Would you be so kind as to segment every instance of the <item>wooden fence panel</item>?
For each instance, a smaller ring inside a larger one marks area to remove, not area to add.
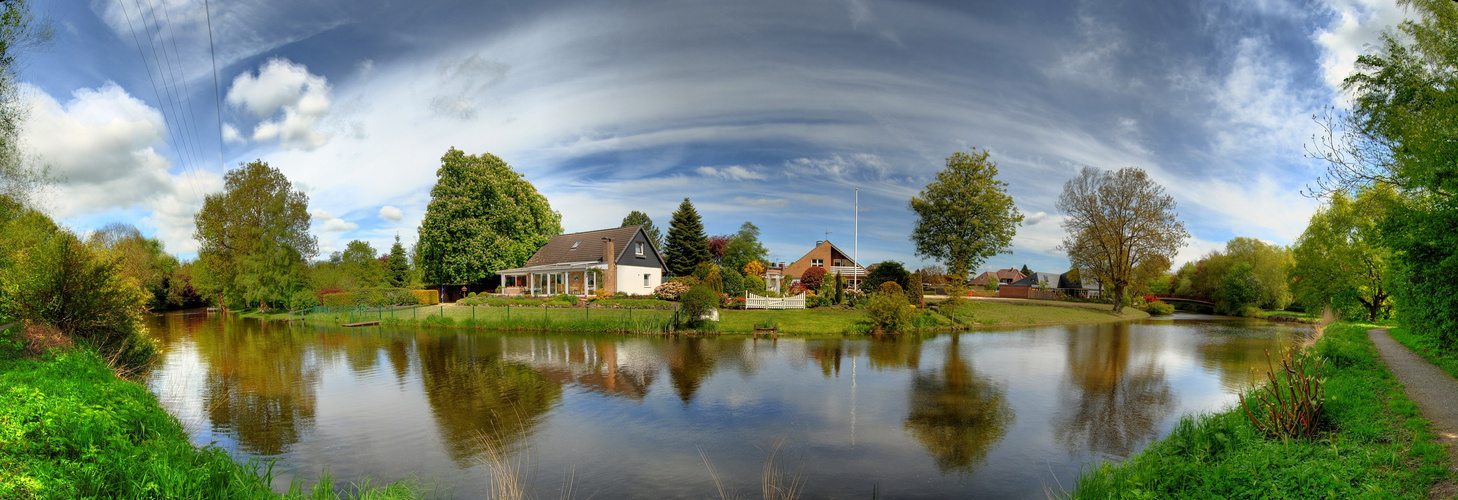
[[[790,297],[783,297],[779,298],[759,296],[751,293],[746,292],[746,298],[745,309],[805,309],[805,295],[802,294]]]

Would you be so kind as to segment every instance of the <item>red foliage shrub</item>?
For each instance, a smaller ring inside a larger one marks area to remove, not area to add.
[[[813,266],[804,271],[800,278],[800,281],[806,289],[815,290],[819,290],[822,283],[827,273],[825,268],[818,266]]]

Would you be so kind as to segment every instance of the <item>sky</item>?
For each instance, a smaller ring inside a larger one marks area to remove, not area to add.
[[[734,233],[747,220],[758,226],[773,262],[793,262],[825,238],[866,264],[894,259],[913,267],[935,263],[917,256],[909,236],[916,217],[907,205],[955,152],[986,149],[1024,218],[1007,253],[986,260],[982,270],[1023,266],[1056,273],[1068,269],[1057,197],[1080,168],[1142,168],[1172,196],[1191,237],[1175,263],[1191,261],[1240,235],[1286,246],[1297,239],[1319,202],[1300,194],[1325,168],[1303,154],[1318,126],[1312,116],[1347,103],[1340,86],[1356,59],[1407,13],[1390,0],[1024,1],[911,2],[886,0],[527,2],[472,1],[63,0],[33,4],[56,27],[52,44],[21,59],[22,94],[31,108],[23,137],[34,158],[60,179],[43,198],[43,209],[80,233],[117,221],[135,225],[184,260],[196,257],[192,218],[206,194],[222,191],[224,171],[258,158],[281,171],[308,196],[321,259],[359,238],[386,252],[396,236],[413,245],[442,156],[450,148],[498,155],[526,177],[560,214],[565,232],[615,227],[630,210],[645,211],[664,231],[680,201],[691,197],[709,235]]]

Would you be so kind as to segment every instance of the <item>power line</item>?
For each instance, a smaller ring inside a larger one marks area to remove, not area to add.
[[[221,100],[220,87],[216,59],[216,54],[213,37],[210,15],[210,8],[208,0],[204,0],[209,37],[209,43],[213,69],[213,73],[215,96],[215,103],[217,110],[218,131],[219,135],[218,152],[220,165],[223,170],[227,169],[223,154],[224,141],[223,134],[223,126],[221,108]]]
[[[142,23],[149,37],[149,46],[152,50],[163,85],[173,109],[173,115],[177,120],[182,129],[179,134],[182,138],[181,146],[183,151],[190,157],[192,152],[187,134],[187,120],[181,112],[181,100],[176,97],[175,86],[175,79],[170,82],[169,77],[174,73],[170,60],[158,55],[157,44],[151,33],[146,17],[140,6],[140,0],[133,0],[138,7]],[[155,14],[155,9],[151,9],[153,16],[152,24],[157,26],[157,33],[156,38],[161,38],[160,21]],[[166,55],[166,48],[164,42],[162,53]],[[164,63],[168,67],[165,72],[162,67]],[[187,165],[183,164],[183,170],[187,171]],[[195,158],[188,161],[195,162]]]
[[[166,109],[161,97],[161,93],[152,74],[150,66],[147,63],[144,52],[141,47],[139,38],[132,22],[129,12],[123,2],[117,2],[122,9],[127,20],[129,28],[133,35],[134,40],[148,77],[159,105],[160,110],[163,114],[164,122],[166,119]],[[168,126],[164,123],[170,135],[172,135],[174,143],[179,142],[174,127]],[[178,161],[182,160],[181,155],[178,154]],[[174,155],[177,153],[174,147]]]
[[[162,6],[167,21],[173,49],[173,55],[182,76],[183,94],[188,112],[187,116],[191,122],[190,129],[193,134],[194,162],[201,162],[202,154],[200,135],[198,129],[200,125],[196,115],[196,111],[190,99],[191,93],[187,73],[183,67],[180,51],[176,43],[176,31],[170,17],[170,13],[164,0]],[[193,163],[194,174],[198,167],[197,163]]]

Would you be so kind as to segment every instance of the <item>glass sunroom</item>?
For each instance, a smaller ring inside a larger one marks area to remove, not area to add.
[[[564,294],[583,296],[591,294],[600,287],[601,271],[602,263],[597,261],[587,261],[523,267],[498,271],[503,280],[501,293],[508,295],[522,295],[545,296]]]

